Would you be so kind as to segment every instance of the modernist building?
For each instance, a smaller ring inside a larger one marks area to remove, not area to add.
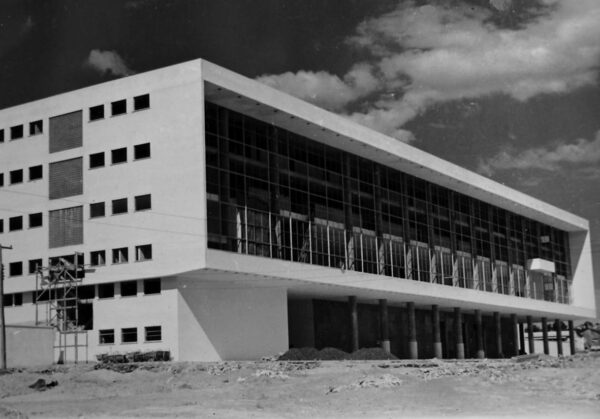
[[[75,254],[93,268],[78,285],[77,315],[68,314],[71,327],[86,330],[88,358],[100,353],[167,349],[176,360],[253,359],[301,346],[334,347],[346,350],[382,345],[399,357],[511,356],[519,350],[519,323],[569,321],[596,316],[588,221],[381,134],[207,62],[196,60],[6,109],[0,112],[0,243],[14,247],[4,251],[6,323],[34,323],[49,321],[51,300],[58,297],[36,291],[49,276],[35,270]]]

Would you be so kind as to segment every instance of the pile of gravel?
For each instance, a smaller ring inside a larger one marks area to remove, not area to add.
[[[328,347],[318,350],[314,348],[306,347],[304,348],[292,348],[278,358],[279,361],[294,361],[317,360],[393,360],[398,358],[380,348],[363,348],[351,354],[336,348]]]
[[[292,348],[283,354],[277,359],[280,361],[315,360],[321,359],[318,357],[319,353],[317,349],[310,347],[304,347],[302,348]]]
[[[394,360],[399,358],[381,348],[376,347],[374,348],[362,348],[350,354],[348,359],[355,360]]]

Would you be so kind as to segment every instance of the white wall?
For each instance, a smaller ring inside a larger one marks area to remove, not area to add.
[[[275,355],[288,349],[287,310],[287,294],[284,288],[253,287],[246,284],[223,281],[208,283],[192,280],[178,282],[180,360],[210,361],[227,360],[248,360],[259,359],[264,356]]]

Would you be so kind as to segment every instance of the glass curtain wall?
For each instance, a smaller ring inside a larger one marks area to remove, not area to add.
[[[569,254],[567,233],[459,193],[219,106],[206,103],[206,141],[208,232],[208,246],[215,249],[311,264],[530,298],[569,303]],[[538,257],[556,262],[556,274],[542,275],[527,271],[526,260]]]

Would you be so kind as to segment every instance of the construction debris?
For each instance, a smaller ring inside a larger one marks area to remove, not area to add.
[[[334,387],[330,387],[326,394],[337,393],[344,390],[353,390],[367,388],[389,388],[399,386],[404,382],[396,376],[389,374],[384,374],[384,375],[377,377],[364,378],[353,384],[345,385]]]
[[[278,358],[279,361],[321,360],[392,360],[397,358],[393,355],[380,348],[363,348],[350,354],[339,349],[335,348],[327,347],[320,350],[310,347],[303,348],[292,348]]]
[[[34,389],[38,391],[44,391],[50,388],[54,387],[58,385],[58,381],[53,381],[45,382],[47,381],[41,378],[36,381],[36,382],[29,386],[29,388]]]

